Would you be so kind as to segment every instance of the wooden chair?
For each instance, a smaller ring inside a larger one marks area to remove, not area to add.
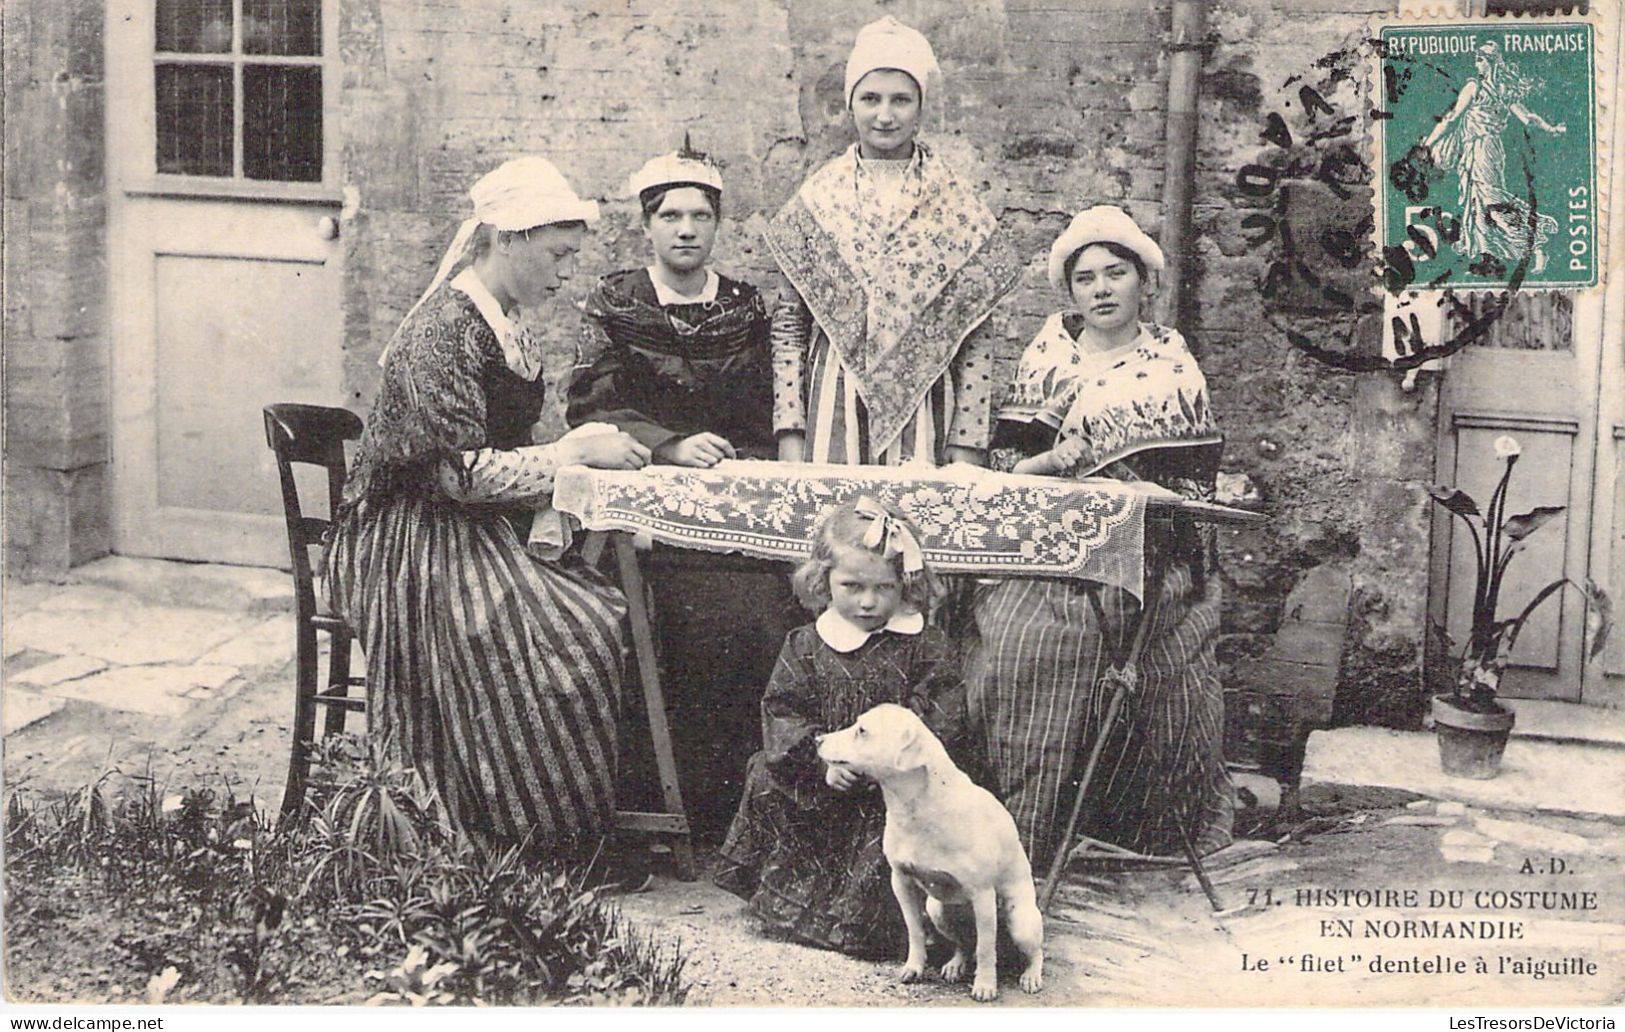
[[[296,686],[294,724],[288,773],[280,811],[282,820],[297,819],[307,784],[318,706],[326,707],[324,734],[342,733],[347,711],[364,712],[365,698],[349,696],[350,687],[365,687],[365,677],[349,674],[354,634],[341,617],[327,611],[316,595],[310,549],[323,547],[332,520],[304,515],[293,470],[295,462],[325,468],[330,514],[341,500],[347,471],[343,442],[357,439],[362,431],[362,419],[346,409],[291,403],[266,405],[263,412],[267,444],[275,453],[284,508],[294,584],[296,627]],[[329,634],[330,652],[326,687],[319,685],[317,632]]]

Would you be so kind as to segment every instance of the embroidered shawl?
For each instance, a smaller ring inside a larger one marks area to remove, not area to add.
[[[591,363],[577,366],[568,390],[567,420],[572,426],[595,419],[612,423],[652,449],[674,438],[708,430],[719,434],[738,447],[772,450],[774,440],[771,425],[772,388],[768,341],[768,314],[761,295],[751,284],[718,275],[715,296],[711,301],[662,305],[648,271],[639,269],[610,274],[601,279],[584,301],[580,351]]]
[[[943,376],[962,341],[1014,285],[1021,265],[991,211],[928,147],[916,141],[916,161],[907,171],[912,180],[904,185],[906,214],[894,225],[876,224],[873,179],[863,173],[855,145],[813,174],[770,223],[765,239],[779,266],[803,300],[852,377],[867,410],[872,449],[882,452],[900,433],[933,385]]]
[[[998,418],[1022,422],[1040,422],[1057,431],[1057,444],[1076,438],[1085,444],[1084,457],[1075,468],[1076,476],[1089,476],[1120,459],[1148,449],[1216,445],[1222,440],[1214,420],[1205,379],[1181,335],[1173,329],[1143,323],[1133,347],[1103,355],[1086,352],[1067,328],[1065,313],[1055,313],[1045,322],[1022,356],[1008,402],[999,410]]]

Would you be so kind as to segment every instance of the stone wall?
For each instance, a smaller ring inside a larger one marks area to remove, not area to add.
[[[108,458],[105,201],[104,197],[102,4],[93,0],[10,0],[3,6],[5,163],[4,188],[4,505],[7,573],[30,577],[60,577],[73,565],[105,553],[111,548]]]
[[[685,134],[725,165],[727,217],[714,260],[723,269],[767,285],[774,270],[761,242],[763,225],[809,172],[851,141],[841,96],[845,59],[857,27],[888,11],[931,37],[945,72],[942,92],[927,99],[926,134],[985,195],[1032,259],[1021,291],[993,322],[1011,360],[1054,303],[1042,281],[1047,246],[1076,208],[1103,199],[1125,204],[1154,229],[1160,216],[1167,9],[1137,0],[1092,4],[1087,13],[1055,0],[919,0],[889,4],[745,0],[703,0],[678,6],[646,0],[529,5],[496,0],[465,0],[451,19],[448,8],[415,0],[352,0],[342,28],[347,67],[343,107],[345,166],[360,201],[347,255],[347,365],[357,400],[368,398],[377,375],[372,361],[392,327],[426,281],[467,204],[465,190],[478,175],[511,155],[532,151],[553,157],[582,194],[605,200],[605,216],[582,256],[578,297],[589,274],[648,263],[646,245],[624,180],[650,156],[677,148]],[[568,314],[554,337],[556,360],[566,367],[574,356]]]
[[[531,5],[502,0],[463,0],[454,7],[420,0],[352,0],[344,5],[343,162],[356,193],[346,257],[346,369],[355,404],[365,408],[377,379],[376,353],[425,282],[466,205],[465,189],[479,174],[515,153],[551,155],[583,194],[605,201],[605,218],[584,251],[574,298],[597,272],[644,264],[648,256],[624,178],[650,155],[676,148],[684,133],[726,165],[726,221],[715,259],[722,269],[768,285],[775,279],[760,238],[764,222],[808,172],[849,143],[841,93],[845,57],[856,27],[886,12],[922,29],[934,42],[945,74],[941,93],[927,98],[926,135],[977,184],[1030,259],[1022,286],[991,323],[1009,363],[1056,302],[1042,279],[1047,247],[1074,210],[1094,202],[1122,203],[1155,234],[1160,224],[1170,4],[1123,0],[1078,5],[1051,0],[902,0],[886,3],[821,0],[698,0],[678,7],[646,0]],[[1426,599],[1427,500],[1413,482],[1430,475],[1436,390],[1426,376],[1409,392],[1390,373],[1342,373],[1292,348],[1273,321],[1362,354],[1380,349],[1378,320],[1337,311],[1302,289],[1261,296],[1272,248],[1247,244],[1241,219],[1275,202],[1239,189],[1236,172],[1252,162],[1292,165],[1259,135],[1271,110],[1298,126],[1298,88],[1319,81],[1338,111],[1361,112],[1361,81],[1336,77],[1357,57],[1370,4],[1341,0],[1302,5],[1227,2],[1211,7],[1203,80],[1192,278],[1181,323],[1204,365],[1229,441],[1225,468],[1251,476],[1273,515],[1269,527],[1222,535],[1229,598],[1222,655],[1227,667],[1268,652],[1286,597],[1310,570],[1327,563],[1349,571],[1354,591],[1337,718],[1404,725],[1416,719],[1418,640]],[[1298,167],[1281,178],[1301,186],[1292,217],[1310,228],[1355,224],[1369,209],[1369,173],[1343,198]],[[1241,749],[1256,749],[1260,732],[1290,738],[1293,707],[1267,684],[1229,684],[1233,713],[1249,714]],[[573,358],[573,314],[563,306],[551,335],[549,377],[564,376]],[[1358,295],[1370,286],[1365,264],[1330,278]]]
[[[1228,662],[1269,652],[1284,598],[1313,568],[1329,565],[1348,570],[1352,581],[1351,613],[1334,716],[1337,721],[1413,726],[1421,710],[1418,669],[1427,598],[1429,503],[1419,484],[1432,476],[1437,384],[1432,373],[1423,373],[1408,390],[1393,372],[1349,372],[1308,355],[1287,341],[1288,329],[1337,354],[1368,357],[1381,354],[1381,312],[1362,311],[1375,277],[1366,250],[1372,174],[1357,163],[1366,154],[1365,21],[1384,4],[1325,0],[1278,9],[1255,3],[1221,3],[1209,17],[1211,51],[1205,64],[1195,217],[1198,265],[1193,271],[1196,302],[1185,322],[1198,345],[1228,439],[1226,467],[1247,473],[1261,490],[1272,518],[1267,528],[1229,534],[1224,559],[1230,594],[1223,651]],[[1243,220],[1255,214],[1272,216],[1292,232],[1292,245],[1304,265],[1272,289],[1261,288],[1286,250],[1279,235],[1254,244]],[[1269,713],[1282,709],[1271,684],[1231,684],[1233,712],[1251,703]],[[1270,190],[1260,190],[1258,175],[1238,181],[1247,165],[1271,169],[1278,177]],[[1280,115],[1288,135],[1269,131],[1271,113]],[[1354,133],[1337,134],[1339,119],[1354,116]],[[1325,104],[1304,103],[1307,85]],[[1337,292],[1356,300],[1352,312]]]
[[[1030,259],[1023,284],[991,322],[1009,363],[1056,301],[1042,280],[1047,246],[1075,209],[1104,200],[1126,206],[1154,233],[1160,228],[1169,9],[1168,0],[892,0],[724,0],[524,3],[519,0],[341,0],[340,166],[347,185],[344,306],[346,386],[356,409],[371,403],[378,350],[431,273],[466,206],[466,186],[506,157],[531,151],[553,156],[582,193],[605,201],[605,218],[586,246],[571,301],[596,273],[648,260],[625,177],[651,155],[676,148],[685,133],[725,165],[727,218],[715,260],[726,271],[775,286],[761,238],[763,224],[806,174],[850,141],[840,96],[845,56],[857,26],[888,12],[933,38],[946,76],[927,104],[926,135],[978,186]],[[1368,209],[1369,171],[1335,188],[1315,180],[1340,143],[1335,136],[1312,142],[1300,87],[1314,83],[1336,115],[1365,112],[1357,61],[1370,4],[1357,0],[1278,4],[1233,0],[1211,6],[1203,76],[1192,267],[1180,324],[1203,362],[1229,440],[1225,468],[1252,478],[1273,516],[1267,527],[1221,535],[1228,599],[1221,656],[1229,670],[1272,652],[1285,598],[1317,566],[1346,571],[1353,594],[1334,720],[1408,725],[1418,713],[1417,664],[1426,597],[1428,504],[1416,484],[1431,474],[1436,385],[1427,373],[1407,392],[1393,374],[1341,372],[1289,345],[1288,327],[1342,353],[1375,354],[1380,323],[1327,302],[1326,286],[1364,297],[1368,266],[1310,248],[1305,264],[1322,276],[1313,289],[1294,278],[1262,291],[1281,241],[1250,242],[1245,218],[1281,206],[1302,241],[1358,226]],[[20,0],[5,5],[5,369],[7,570],[53,576],[108,549],[103,112],[100,5],[91,0]],[[1245,716],[1238,750],[1292,734],[1294,707],[1275,685],[1230,678],[1231,712]],[[550,331],[549,380],[557,384],[574,360],[574,313],[562,304]],[[1247,164],[1278,171],[1268,192],[1249,192],[1236,177]],[[1289,149],[1263,135],[1273,111],[1295,136]]]

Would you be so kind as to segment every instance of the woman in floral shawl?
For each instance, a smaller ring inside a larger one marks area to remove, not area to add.
[[[1009,403],[1000,409],[992,456],[993,467],[1024,474],[1154,481],[1187,497],[1211,497],[1220,443],[1202,374],[1178,332],[1138,321],[1148,276],[1164,266],[1160,248],[1121,209],[1102,205],[1079,214],[1051,250],[1049,278],[1073,306],[1048,318],[1022,357]],[[1011,811],[1032,861],[1041,868],[1054,857],[1086,759],[1099,735],[1116,678],[1102,676],[1127,656],[1141,608],[1126,592],[1097,583],[1071,580],[1012,579],[979,585],[974,607],[975,638],[967,664],[968,705],[984,737],[999,796]],[[1211,545],[1189,526],[1153,525],[1147,527],[1147,594],[1154,599],[1133,690],[1116,721],[1093,778],[1079,831],[1089,836],[1141,852],[1182,856],[1187,845],[1202,854],[1228,843],[1232,789],[1221,757],[1222,699],[1214,653],[1219,615],[1218,579],[1210,575]]]
[[[938,64],[925,37],[888,16],[861,30],[846,67],[845,91],[859,141],[809,177],[769,225],[766,242],[791,288],[773,315],[774,425],[782,460],[893,465],[909,461],[986,461],[992,348],[975,332],[1016,279],[1020,267],[991,212],[930,147],[916,139],[922,105]]]
[[[367,657],[369,732],[396,762],[418,769],[458,825],[482,846],[522,845],[541,853],[591,846],[614,812],[617,707],[621,681],[623,596],[593,574],[535,556],[525,546],[533,514],[550,500],[555,469],[573,462],[601,468],[638,468],[649,460],[649,450],[622,432],[575,434],[547,444],[530,443],[543,400],[540,345],[525,325],[568,276],[588,221],[597,219],[597,204],[579,198],[549,161],[530,156],[508,162],[474,184],[474,216],[464,222],[430,287],[401,323],[380,361],[384,372],[334,527],[324,571],[332,606],[355,630]],[[447,276],[469,254],[474,260],[455,276]]]

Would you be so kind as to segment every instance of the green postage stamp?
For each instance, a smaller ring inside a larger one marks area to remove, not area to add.
[[[1379,252],[1390,287],[1417,289],[1582,289],[1598,284],[1602,259],[1599,234],[1607,230],[1599,190],[1599,103],[1613,99],[1599,91],[1599,54],[1611,56],[1600,38],[1613,26],[1578,14],[1573,17],[1394,20],[1373,27],[1376,70],[1372,96],[1374,141],[1378,160],[1375,223]]]

